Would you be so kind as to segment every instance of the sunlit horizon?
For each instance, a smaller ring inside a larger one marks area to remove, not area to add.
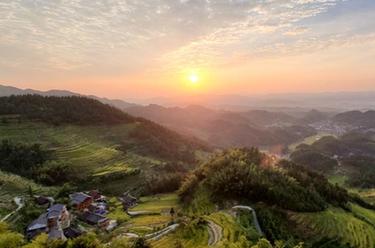
[[[60,2],[16,0],[0,3],[0,50],[2,57],[0,64],[0,84],[46,91],[53,89],[68,90],[82,94],[124,99],[135,98],[176,97],[194,95],[246,95],[292,93],[307,93],[375,90],[375,6],[375,2],[370,0],[294,1],[295,0],[266,2],[256,1],[201,2],[197,1],[137,1],[115,0],[110,3],[96,2],[64,1]]]

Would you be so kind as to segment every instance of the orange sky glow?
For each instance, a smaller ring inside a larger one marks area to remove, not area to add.
[[[149,98],[161,96],[178,96],[196,94],[262,94],[296,92],[375,91],[375,2],[370,0],[294,1],[274,1],[266,5],[260,1],[229,1],[225,3],[218,1],[203,2],[195,1],[135,1],[118,0],[105,4],[93,1],[88,4],[42,1],[35,3],[23,0],[17,0],[0,5],[0,41],[0,52],[2,56],[0,63],[0,84],[43,90],[62,89],[114,98]]]

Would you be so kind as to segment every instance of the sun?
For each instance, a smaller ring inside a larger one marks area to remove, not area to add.
[[[197,74],[193,73],[189,75],[188,78],[190,83],[194,85],[197,84],[198,84],[199,80],[199,76]]]

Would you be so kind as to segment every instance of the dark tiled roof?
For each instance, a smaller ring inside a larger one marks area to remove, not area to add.
[[[28,232],[31,231],[39,229],[43,229],[47,227],[47,213],[43,213],[35,220],[28,225],[27,230]]]
[[[89,212],[85,212],[82,216],[82,220],[83,219],[89,223],[92,224],[98,224],[108,220],[106,217],[101,215]]]
[[[67,228],[62,231],[64,231],[64,235],[68,238],[75,238],[81,235],[83,233],[77,229],[70,227]]]
[[[80,204],[82,203],[89,198],[91,199],[91,196],[88,195],[84,193],[80,192],[76,193],[75,193],[71,195],[70,194],[71,201],[72,199],[72,204]]]
[[[43,205],[47,204],[49,203],[49,199],[48,198],[43,196],[40,196],[38,197],[34,200],[38,203],[36,204]]]
[[[65,205],[61,204],[54,204],[56,205],[52,205],[48,210],[48,213],[47,218],[55,218],[60,216],[65,209]]]

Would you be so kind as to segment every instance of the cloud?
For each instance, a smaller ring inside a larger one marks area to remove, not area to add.
[[[164,70],[215,65],[237,57],[247,58],[263,54],[280,53],[280,47],[286,51],[290,47],[297,51],[309,50],[308,47],[330,42],[331,36],[316,33],[314,29],[301,23],[304,19],[313,18],[327,11],[345,0],[183,0],[154,0],[150,1],[128,0],[109,0],[105,1],[83,0],[62,0],[58,1],[42,0],[14,0],[10,1],[0,0],[0,51],[4,56],[0,67],[5,68],[24,67],[42,71],[50,70],[75,71],[83,70],[93,73],[103,73],[114,69],[126,73],[146,67],[157,67],[161,64]],[[346,39],[347,32],[341,38]]]

